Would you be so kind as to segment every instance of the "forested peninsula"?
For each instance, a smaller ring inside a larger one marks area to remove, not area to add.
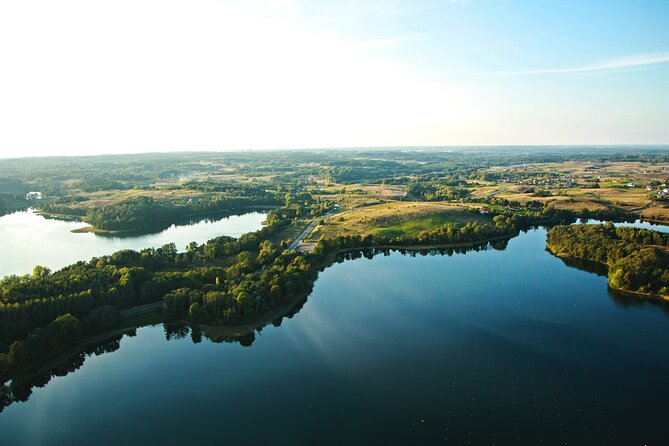
[[[549,251],[558,256],[569,259],[578,259],[606,266],[609,287],[618,290],[655,296],[669,299],[669,234],[650,230],[630,227],[615,227],[611,222],[600,225],[574,225],[553,227],[548,233],[546,245]]]
[[[265,193],[250,197],[233,197],[219,196],[192,198],[185,202],[181,201],[160,200],[145,196],[140,196],[98,208],[83,209],[70,207],[66,205],[50,204],[42,206],[42,212],[46,214],[55,214],[71,216],[81,218],[92,226],[94,230],[111,232],[126,231],[140,231],[155,227],[163,223],[171,224],[176,220],[188,217],[204,215],[217,212],[234,213],[250,207],[260,207],[277,206],[283,204],[272,194]]]

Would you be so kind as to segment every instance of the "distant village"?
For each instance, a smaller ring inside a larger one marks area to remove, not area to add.
[[[503,177],[498,180],[499,182],[536,187],[540,187],[547,190],[579,187],[588,188],[600,188],[601,175],[577,177],[572,175],[561,175],[557,173],[537,172],[527,171],[527,165],[515,166],[513,170],[502,173]],[[661,182],[657,180],[652,180],[644,185],[630,181],[626,183],[622,182],[618,185],[610,185],[607,187],[622,188],[643,188],[651,194],[655,195],[657,199],[662,200],[669,199],[669,189],[666,182]],[[592,166],[585,169],[586,172],[596,174],[602,172],[599,166]]]

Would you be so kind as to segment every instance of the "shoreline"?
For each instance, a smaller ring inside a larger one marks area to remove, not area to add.
[[[469,248],[484,245],[491,242],[505,240],[510,240],[518,235],[518,233],[508,235],[493,237],[474,242],[452,243],[437,244],[417,245],[380,245],[364,247],[360,247],[344,248],[336,250],[333,254],[345,252],[374,249],[408,250],[409,251],[419,251],[435,249],[446,249]]]
[[[632,295],[636,297],[642,297],[665,302],[669,302],[669,295],[665,295],[642,292],[613,287],[608,282],[608,274],[607,276],[607,285],[608,289],[615,291],[615,292]],[[608,265],[598,262],[578,257],[565,253],[561,253],[555,252],[547,243],[546,248],[551,254],[561,259],[568,259],[589,262],[593,264],[600,265],[608,270]]]
[[[184,323],[190,326],[202,329],[203,333],[213,341],[229,339],[248,334],[268,325],[278,318],[285,317],[300,304],[306,302],[311,292],[298,295],[288,303],[271,310],[252,321],[237,325],[213,325],[199,324],[183,321],[175,321],[175,323]],[[37,374],[57,366],[67,360],[86,350],[90,346],[106,341],[116,336],[123,335],[137,329],[166,323],[161,308],[151,312],[132,316],[127,319],[140,318],[153,318],[125,326],[120,321],[121,326],[110,331],[81,340],[70,350],[57,354],[42,365],[34,368],[29,367],[19,373],[26,373]],[[319,273],[324,271],[335,263],[338,254],[355,251],[376,250],[390,250],[423,251],[437,249],[447,249],[470,248],[478,246],[484,246],[492,242],[512,239],[520,235],[520,230],[515,233],[492,237],[473,242],[418,245],[384,245],[344,248],[335,250],[329,253],[321,260],[314,263],[313,267],[317,269]],[[620,293],[644,297],[669,303],[669,296],[619,289],[607,285],[609,289]],[[547,244],[546,249],[553,255],[559,258],[569,258],[577,260],[586,260],[563,253],[555,253]],[[599,265],[608,266],[597,262],[592,262]],[[12,377],[2,378],[6,381]]]
[[[221,216],[224,218],[234,216],[244,215],[251,212],[235,213],[237,211],[246,209],[251,210],[267,210],[276,209],[275,205],[269,205],[267,206],[245,206],[241,208],[237,208],[230,210],[223,210],[202,212],[189,214],[179,217],[179,219],[184,219],[200,217],[215,214],[227,214]],[[145,229],[127,229],[111,230],[98,228],[92,225],[88,225],[80,228],[70,230],[71,233],[90,233],[110,235],[121,234],[130,234],[147,230]],[[155,223],[158,224],[168,222],[173,219],[166,219],[162,220],[156,220]],[[173,222],[169,225],[178,225],[178,223]],[[80,219],[82,223],[86,223],[85,219]],[[53,215],[51,214],[39,214],[42,215]]]
[[[161,308],[148,313],[131,316],[127,319],[143,317],[150,320],[118,327],[108,332],[98,334],[82,339],[70,349],[59,353],[48,359],[45,363],[21,370],[14,374],[1,377],[0,381],[5,383],[22,374],[28,374],[33,376],[52,370],[81,353],[85,352],[87,348],[107,341],[117,336],[124,336],[136,330],[147,327],[152,327],[163,324],[184,324],[201,329],[206,336],[213,341],[221,341],[245,335],[266,326],[279,318],[284,317],[307,299],[310,293],[298,295],[287,304],[266,313],[254,321],[238,325],[223,325],[219,326],[213,325],[197,324],[186,321],[178,321],[170,322],[166,321]]]
[[[655,300],[665,302],[669,302],[669,295],[665,295],[646,293],[641,292],[637,291],[627,290],[620,288],[616,288],[611,286],[607,284],[608,288],[609,289],[619,293],[632,295],[636,297],[637,296],[646,297]]]
[[[44,364],[34,367],[29,367],[15,374],[27,373],[35,375],[55,367],[83,352],[89,347],[103,342],[120,335],[125,335],[134,330],[166,323],[161,309],[147,313],[131,316],[127,319],[138,317],[153,317],[154,319],[124,326],[122,319],[119,327],[105,333],[101,333],[81,340],[71,349],[53,356]],[[312,291],[306,294],[300,294],[286,304],[269,311],[253,321],[238,325],[214,325],[198,324],[182,321],[175,321],[175,323],[183,323],[202,329],[203,333],[213,340],[222,340],[244,335],[266,326],[279,318],[285,317],[300,304],[305,302]],[[345,252],[373,249],[401,249],[415,251],[435,249],[467,248],[495,241],[513,238],[519,234],[496,237],[476,242],[471,242],[456,244],[427,245],[381,246],[350,248],[346,248],[333,251],[320,261],[312,264],[320,273],[335,263],[337,254]],[[9,376],[1,378],[6,381],[13,378]]]

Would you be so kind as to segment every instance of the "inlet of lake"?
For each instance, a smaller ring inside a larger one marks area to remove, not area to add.
[[[139,328],[133,336],[125,336],[107,353],[90,353],[83,363],[35,387],[27,401],[10,404],[0,415],[0,445],[136,445],[233,444],[252,445],[407,444],[540,445],[589,444],[660,445],[668,440],[669,308],[663,302],[611,294],[606,277],[571,267],[545,250],[545,229],[533,229],[510,240],[505,247],[446,253],[413,253],[387,252],[340,261],[320,273],[312,292],[298,312],[258,331],[253,341],[215,343],[195,331],[158,326]]]
[[[3,253],[0,257],[0,277],[12,274],[29,274],[37,264],[56,270],[81,260],[88,260],[96,256],[108,255],[123,249],[140,250],[144,248],[155,248],[174,242],[179,250],[184,250],[187,244],[193,241],[201,243],[218,236],[225,235],[237,237],[244,233],[260,229],[266,216],[264,212],[253,212],[240,215],[224,216],[190,219],[153,232],[147,231],[141,234],[104,235],[91,233],[74,233],[70,231],[88,226],[83,222],[47,219],[30,210],[13,213],[0,217],[0,243]]]

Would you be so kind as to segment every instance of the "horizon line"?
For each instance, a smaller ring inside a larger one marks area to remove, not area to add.
[[[313,151],[340,150],[400,150],[404,149],[417,150],[452,149],[452,150],[463,149],[508,148],[584,148],[605,150],[606,149],[632,149],[636,148],[643,149],[660,149],[669,150],[669,143],[646,143],[640,144],[626,143],[604,144],[503,144],[441,145],[408,145],[386,146],[344,146],[322,147],[299,147],[289,148],[285,147],[273,148],[227,149],[217,149],[213,150],[201,149],[152,150],[141,152],[104,153],[88,154],[41,155],[7,156],[0,154],[0,161],[36,158],[80,158],[89,157],[122,156],[161,154],[234,153],[251,152],[300,151],[304,152]]]

